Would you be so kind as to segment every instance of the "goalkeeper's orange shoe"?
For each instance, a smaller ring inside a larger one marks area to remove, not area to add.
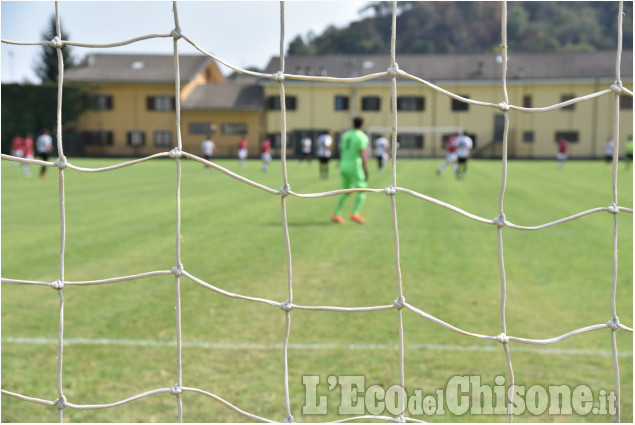
[[[359,214],[351,214],[350,217],[350,219],[358,223],[363,224],[365,223],[365,221],[363,217]]]
[[[338,215],[333,215],[331,219],[333,222],[340,223],[340,224],[344,223],[344,218]]]

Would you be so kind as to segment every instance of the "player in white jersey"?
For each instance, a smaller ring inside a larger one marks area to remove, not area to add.
[[[47,161],[49,155],[53,150],[52,136],[51,137],[48,129],[43,129],[41,134],[37,137],[36,142],[36,151],[43,161]],[[46,174],[47,167],[43,165],[41,168],[39,176],[40,178],[44,178]]]
[[[306,136],[301,141],[301,157],[299,158],[299,162],[300,164],[302,160],[307,160],[309,164],[310,165],[311,165],[312,155],[311,157],[312,149],[312,141],[310,137]]]
[[[387,138],[383,136],[379,136],[379,137],[375,139],[374,144],[375,152],[375,156],[378,161],[378,171],[383,171],[383,168],[389,156],[387,151],[389,146],[389,142]]]
[[[467,170],[467,163],[471,150],[473,146],[473,141],[468,135],[462,134],[457,137],[454,141],[454,143],[456,150],[457,161],[454,166],[454,170],[456,175],[458,179],[463,179]]]
[[[320,176],[323,180],[328,178],[329,170],[328,163],[330,159],[331,155],[331,148],[333,140],[328,131],[326,131],[319,135],[316,141],[317,144],[316,155],[318,157],[320,164]]]
[[[203,157],[207,160],[210,161],[213,156],[215,148],[215,145],[211,138],[211,135],[208,135],[202,143],[201,148],[203,153]],[[205,167],[209,167],[206,164]]]

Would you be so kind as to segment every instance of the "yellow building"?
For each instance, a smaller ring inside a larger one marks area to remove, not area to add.
[[[65,71],[65,81],[82,87],[86,93],[88,109],[78,117],[76,130],[79,134],[84,154],[93,155],[141,156],[163,151],[176,145],[175,108],[176,103],[174,70],[172,57],[167,55],[90,54],[79,65]],[[211,59],[202,55],[182,55],[180,59],[181,91],[180,98],[182,102],[197,86],[209,83],[224,84],[225,79]]]
[[[476,106],[456,100],[420,82],[398,77],[397,95],[399,155],[420,157],[443,156],[443,139],[457,129],[471,135],[475,143],[474,156],[493,157],[500,156],[505,114],[496,108]],[[285,94],[287,98],[287,129],[290,149],[294,148],[305,135],[314,136],[324,129],[330,129],[337,140],[342,132],[349,128],[353,117],[362,116],[371,139],[381,134],[389,138],[392,125],[392,89],[388,77],[359,83],[337,83],[313,82],[285,79]],[[592,53],[571,53],[511,54],[508,61],[507,87],[510,104],[531,108],[547,107],[571,99],[609,89],[615,80],[615,52],[596,52]],[[612,93],[558,110],[535,113],[510,111],[509,156],[521,158],[552,158],[556,151],[556,141],[563,136],[571,142],[570,157],[603,157],[604,142],[613,136],[614,97]],[[396,59],[400,69],[443,89],[469,99],[498,104],[504,100],[500,56],[493,54],[464,55],[398,55]],[[339,77],[354,77],[387,71],[390,64],[389,56],[382,55],[328,55],[324,56],[293,56],[285,58],[285,74]],[[263,82],[265,101],[268,107],[265,122],[268,132],[274,134],[280,132],[280,118],[272,99],[279,95],[278,83]],[[633,133],[632,97],[622,96],[620,104],[620,154],[624,154],[624,140]],[[632,51],[623,52],[621,78],[624,86],[632,90]],[[264,72],[273,73],[280,69],[279,59],[274,57]]]
[[[95,54],[87,57],[80,66],[67,70],[64,81],[82,85],[88,94],[90,108],[78,118],[77,128],[86,155],[140,156],[168,150],[177,145],[174,73],[172,55],[117,55]],[[217,156],[235,156],[237,142],[243,135],[248,139],[250,156],[257,156],[259,142],[268,136],[272,141],[275,154],[280,152],[281,132],[279,85],[276,81],[246,77],[224,78],[213,60],[203,55],[181,55],[180,59],[181,91],[181,137],[184,150],[200,154],[200,143],[207,134],[213,134]],[[500,157],[505,115],[496,108],[477,106],[458,101],[420,82],[399,76],[397,94],[399,155],[417,157],[443,156],[443,139],[457,129],[471,135],[475,145],[472,156]],[[365,118],[365,127],[372,139],[381,134],[389,137],[392,124],[391,80],[386,77],[359,83],[328,83],[285,79],[288,156],[296,155],[300,141],[306,135],[314,140],[321,131],[329,130],[338,142],[340,134],[349,128],[355,115]],[[530,108],[546,107],[571,99],[608,89],[615,81],[615,52],[586,53],[510,54],[507,73],[507,88],[510,104]],[[553,158],[557,140],[563,136],[571,142],[570,157],[602,158],[604,142],[613,136],[614,97],[612,93],[553,111],[533,113],[510,111],[509,154],[510,158]],[[397,55],[397,61],[401,70],[465,98],[498,104],[504,100],[500,58],[493,54],[464,55]],[[353,77],[386,71],[391,63],[387,55],[328,55],[324,56],[292,56],[285,59],[285,72],[289,74],[340,77]],[[633,131],[632,98],[622,95],[620,105],[620,154],[624,154],[624,141]],[[621,80],[632,91],[632,51],[622,53]],[[264,72],[273,74],[281,69],[278,57],[271,60]]]
[[[210,134],[216,146],[214,156],[237,156],[237,144],[240,138],[245,137],[249,143],[248,147],[249,155],[254,156],[259,154],[259,146],[265,132],[263,120],[263,101],[262,88],[254,78],[238,77],[229,78],[225,84],[207,84],[198,86],[182,103],[181,125],[184,149],[195,154],[199,154],[201,143],[206,134]],[[210,133],[210,126],[215,130]]]

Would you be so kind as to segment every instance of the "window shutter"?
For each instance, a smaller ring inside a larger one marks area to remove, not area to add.
[[[288,110],[296,110],[297,108],[297,98],[294,96],[290,96],[285,98],[285,102],[288,104],[286,106]]]

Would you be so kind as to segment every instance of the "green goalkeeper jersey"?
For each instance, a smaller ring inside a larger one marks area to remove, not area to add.
[[[360,153],[361,150],[367,149],[369,141],[368,136],[363,131],[356,129],[352,129],[345,132],[342,137],[340,145],[340,171],[346,173],[354,173],[362,170],[362,159]]]

